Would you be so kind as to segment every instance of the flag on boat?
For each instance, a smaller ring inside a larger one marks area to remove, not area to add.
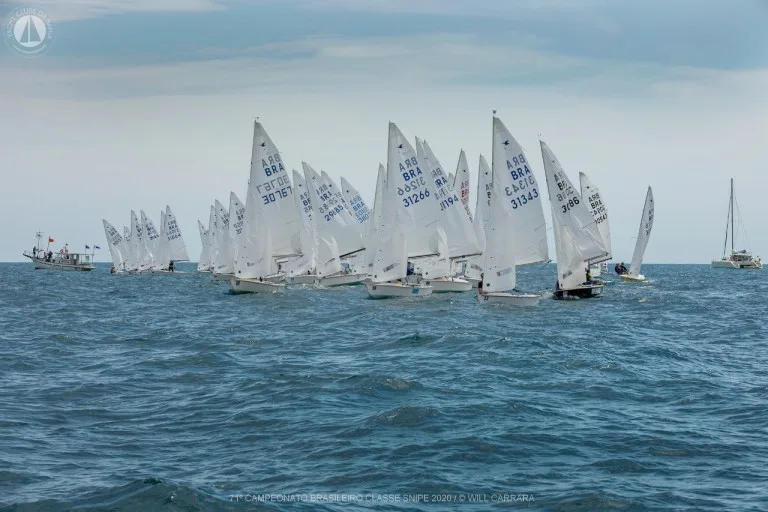
[[[85,245],[85,248],[86,250],[89,249],[91,248],[87,245]]]
[[[93,248],[96,249],[100,249],[100,247],[96,245],[95,244]]]
[[[54,239],[50,237],[48,239],[49,244],[50,243],[54,243]]]

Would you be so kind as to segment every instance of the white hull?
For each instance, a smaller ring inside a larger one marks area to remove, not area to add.
[[[521,306],[534,306],[538,304],[541,298],[541,295],[529,294],[519,294],[517,295],[504,292],[490,292],[490,293],[477,294],[477,299],[482,303],[500,303]]]
[[[480,279],[471,277],[470,277],[465,276],[461,278],[464,279],[470,282],[473,289],[477,288],[480,281]]]
[[[446,276],[442,278],[434,279],[425,279],[424,282],[427,286],[433,286],[433,293],[439,293],[464,292],[471,291],[473,287],[470,281],[462,278],[454,277],[447,278]]]
[[[336,275],[331,275],[321,278],[319,283],[321,286],[330,287],[351,285],[360,284],[366,279],[366,274],[334,274]]]
[[[713,260],[711,264],[712,268],[746,269],[762,269],[763,267],[761,260],[743,261],[719,260]]]
[[[636,276],[634,276],[627,274],[623,274],[619,276],[622,281],[635,282],[642,282],[646,281],[646,280],[645,276],[641,274]]]
[[[234,274],[218,273],[211,273],[211,276],[214,281],[227,281],[227,282],[235,277]]]
[[[317,284],[318,280],[318,276],[314,274],[300,274],[302,275],[290,276],[285,276],[283,281],[287,284],[292,285],[313,285]]]
[[[33,260],[35,269],[51,269],[55,270],[76,271],[89,271],[94,269],[95,267],[91,265],[82,265],[64,264],[56,262],[48,262],[41,260]]]
[[[173,271],[162,269],[155,269],[151,270],[152,275],[153,274],[162,274],[166,275],[167,274],[171,275],[180,274],[185,274],[185,272],[181,271]]]
[[[393,283],[388,282],[384,283],[372,283],[368,282],[366,286],[369,295],[373,298],[402,297],[422,297],[432,295],[433,288],[429,286],[415,284]]]
[[[285,288],[284,284],[265,281],[260,281],[252,279],[242,278],[241,279],[233,278],[229,281],[232,291],[237,294],[246,293],[276,293],[283,292]]]

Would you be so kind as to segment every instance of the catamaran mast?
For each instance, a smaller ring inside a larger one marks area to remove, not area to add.
[[[733,178],[731,178],[730,208],[731,226],[731,254],[735,253],[734,252],[734,234],[735,236],[734,229],[734,208],[733,185]]]

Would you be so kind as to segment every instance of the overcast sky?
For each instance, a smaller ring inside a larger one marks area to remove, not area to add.
[[[728,180],[735,177],[737,198],[753,252],[768,257],[767,195],[768,142],[768,2],[759,0],[304,0],[36,0],[54,24],[53,38],[46,54],[27,58],[0,44],[0,215],[0,261],[18,261],[33,245],[37,229],[74,248],[93,243],[102,246],[101,259],[109,259],[101,219],[105,218],[120,229],[130,221],[130,210],[145,210],[159,226],[159,211],[168,203],[176,214],[193,261],[201,251],[196,219],[207,222],[209,206],[217,198],[226,204],[232,189],[244,200],[249,168],[253,118],[258,116],[290,167],[300,169],[302,159],[336,178],[345,177],[372,203],[378,163],[386,159],[388,121],[394,121],[408,137],[425,137],[446,169],[453,171],[463,147],[472,169],[472,208],[479,153],[490,157],[492,108],[524,147],[543,187],[544,179],[538,136],[548,143],[574,183],[582,170],[599,186],[609,211],[615,260],[630,260],[648,184],[654,188],[656,218],[645,260],[650,263],[708,262],[721,254],[728,202]],[[0,16],[4,21],[20,4],[3,2]]]

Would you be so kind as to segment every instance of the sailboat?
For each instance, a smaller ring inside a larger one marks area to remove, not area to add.
[[[549,260],[546,227],[541,196],[538,183],[531,169],[530,164],[521,147],[500,119],[493,116],[492,146],[493,150],[491,167],[489,205],[488,219],[485,224],[484,238],[486,242],[482,265],[483,271],[482,289],[477,297],[484,302],[501,302],[527,306],[537,304],[542,296],[535,294],[508,293],[516,287],[516,266],[544,263]]]
[[[634,251],[629,272],[628,274],[621,274],[620,277],[623,281],[628,281],[641,282],[646,280],[645,276],[640,273],[644,254],[653,225],[654,217],[654,201],[651,187],[648,188]]]
[[[587,280],[588,266],[592,261],[603,259],[608,253],[591,213],[563,170],[555,155],[544,141],[540,141],[551,208],[557,260],[557,279],[554,299],[595,297],[603,292],[603,282]]]
[[[736,232],[734,215],[735,209],[735,200],[733,178],[730,181],[730,197],[729,206],[723,250],[723,257],[719,260],[713,260],[711,264],[712,268],[755,269],[762,269],[763,265],[760,256],[753,258],[751,252],[744,249],[737,251],[735,248],[735,236]],[[726,254],[729,236],[728,229],[730,226],[730,236],[731,246],[730,254]]]
[[[601,197],[599,190],[587,176],[585,173],[581,172],[579,174],[582,201],[586,201],[588,209],[589,209],[597,226],[605,247],[608,253],[602,261],[593,261],[589,268],[591,276],[596,276],[602,273],[609,273],[607,266],[607,262],[611,257],[611,241],[607,207]]]
[[[217,227],[215,235],[216,243],[216,251],[212,258],[211,267],[212,278],[217,281],[228,281],[234,276],[233,259],[233,254],[234,250],[233,241],[230,235],[230,211],[229,207],[225,207],[219,200],[215,200]]]
[[[473,219],[473,226],[481,251],[483,251],[486,245],[485,234],[485,228],[489,218],[490,208],[491,182],[491,170],[485,157],[481,154],[479,158],[477,189],[475,211]],[[465,265],[464,277],[472,283],[473,287],[477,287],[480,280],[480,276],[483,270],[482,267],[483,256],[469,258]]]
[[[238,238],[237,259],[235,266],[235,277],[229,280],[234,293],[283,292],[285,285],[279,282],[284,277],[279,265],[300,256],[300,219],[293,196],[294,191],[279,151],[259,121],[254,121],[254,127],[250,176],[245,207],[243,234]]]
[[[426,166],[418,160],[415,151],[395,124],[390,121],[388,139],[388,154],[385,180],[378,180],[376,197],[383,200],[374,204],[375,236],[369,236],[369,250],[373,251],[373,259],[369,279],[365,281],[369,296],[376,298],[431,295],[433,288],[418,281],[408,281],[408,257],[437,256],[429,243],[437,229],[438,204],[431,195]],[[384,190],[378,190],[379,185],[383,186]]]
[[[198,260],[198,266],[197,268],[198,272],[208,272],[210,271],[208,263],[209,261],[209,254],[210,252],[208,232],[200,220],[198,220],[198,225],[201,242],[201,253]]]
[[[471,221],[457,194],[451,188],[447,177],[443,171],[440,163],[427,142],[416,138],[416,153],[431,172],[432,179],[434,183],[434,194],[440,208],[438,220],[440,228],[437,232],[436,241],[439,255],[437,259],[422,265],[422,274],[427,285],[433,286],[434,293],[463,292],[472,290],[472,283],[461,277],[454,277],[454,264],[473,256],[479,256],[481,252]],[[462,156],[466,168],[466,159],[462,150],[460,157],[460,168]]]
[[[454,191],[458,194],[466,212],[472,223],[472,215],[469,206],[470,193],[469,195],[470,179],[469,170],[465,152],[462,148],[459,158],[455,175],[449,176],[449,183],[453,191]]]
[[[124,266],[126,257],[125,250],[125,242],[118,232],[106,219],[102,219],[109,250],[110,252],[115,272],[122,272],[125,268]]]

